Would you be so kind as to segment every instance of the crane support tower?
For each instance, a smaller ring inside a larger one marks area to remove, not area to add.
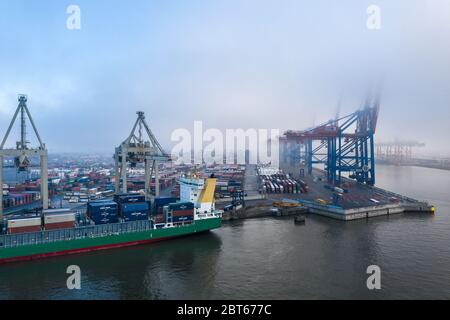
[[[27,95],[19,95],[18,100],[19,103],[5,135],[0,146],[0,220],[3,220],[3,161],[5,157],[14,157],[15,165],[19,171],[26,171],[30,165],[31,156],[32,157],[40,156],[40,169],[41,181],[40,185],[41,189],[41,197],[43,204],[43,209],[48,209],[48,152],[44,144],[41,139],[37,129],[27,106]],[[12,128],[19,114],[20,112],[20,125],[21,130],[20,141],[16,141],[16,148],[9,149],[5,149],[5,144],[8,138]],[[31,148],[28,146],[29,142],[26,137],[26,117],[28,117],[39,144],[38,148]]]
[[[375,185],[375,151],[374,138],[380,106],[380,100],[378,92],[375,96],[370,95],[366,100],[364,107],[351,114],[332,120],[308,130],[302,131],[286,131],[280,141],[281,149],[288,161],[296,162],[307,167],[307,171],[310,175],[314,164],[324,164],[328,182],[336,186],[341,184],[342,173],[347,173],[349,177],[368,185]]]
[[[416,141],[403,141],[395,140],[395,141],[376,143],[375,145],[377,149],[376,152],[377,160],[386,161],[399,165],[403,162],[413,161],[413,148],[421,147],[425,147],[425,143],[423,143]]]
[[[144,112],[138,111],[137,113],[138,117],[129,136],[116,148],[114,157],[115,161],[115,187],[116,193],[127,193],[127,166],[129,162],[131,167],[135,167],[139,163],[144,163],[145,167],[145,195],[147,200],[151,198],[151,180],[154,173],[155,179],[155,197],[159,197],[159,183],[158,162],[169,161],[169,156],[163,149],[153,134],[146,122]],[[145,142],[143,133],[144,128],[149,140]],[[122,179],[122,184],[119,183]]]

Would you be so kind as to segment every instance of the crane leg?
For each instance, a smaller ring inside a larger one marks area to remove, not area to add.
[[[156,159],[154,162],[155,180],[155,197],[157,197],[157,199],[160,195],[159,175],[158,162]]]
[[[149,200],[151,193],[151,161],[148,159],[146,159],[145,162],[145,194],[146,200]]]
[[[43,204],[43,208],[44,210],[48,209],[49,205],[48,194],[48,156],[46,153],[45,155],[41,155],[41,162],[40,166],[41,176],[41,195]]]
[[[116,154],[115,159],[115,191],[116,193],[120,193],[120,176],[119,167],[118,158],[118,154]]]
[[[0,222],[3,218],[3,157],[4,156],[0,155]]]
[[[122,189],[123,193],[127,193],[127,172],[126,168],[127,164],[124,158],[124,156],[122,156],[122,165],[121,169],[122,181]]]

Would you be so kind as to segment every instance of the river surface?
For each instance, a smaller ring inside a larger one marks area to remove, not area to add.
[[[321,299],[450,299],[450,171],[413,167],[379,166],[377,168],[377,186],[422,200],[428,200],[438,208],[435,216],[424,214],[403,214],[350,222],[337,221],[323,217],[308,215],[306,225],[295,227],[292,218],[268,218],[226,223],[220,230],[152,245],[0,266],[0,299]],[[68,290],[66,286],[66,267],[74,264],[81,268],[81,290]],[[367,277],[366,270],[369,265],[378,265],[381,269],[381,290],[368,290],[366,284]]]

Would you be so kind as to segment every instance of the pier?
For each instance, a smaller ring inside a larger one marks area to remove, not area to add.
[[[224,213],[224,220],[232,220],[295,215],[301,213],[317,214],[331,218],[345,221],[412,212],[421,212],[427,214],[434,214],[434,207],[426,202],[415,199],[373,186],[360,183],[342,176],[342,193],[337,193],[333,187],[326,181],[326,171],[314,168],[311,175],[305,175],[302,179],[307,185],[309,191],[302,193],[261,193],[257,195],[258,184],[253,184],[246,183],[246,187],[253,189],[246,191],[245,206],[238,206]],[[297,203],[297,207],[279,209],[279,203]],[[253,173],[255,169],[253,165],[248,165],[245,170]],[[223,207],[226,201],[221,200],[219,204]],[[246,171],[245,177],[250,176]]]

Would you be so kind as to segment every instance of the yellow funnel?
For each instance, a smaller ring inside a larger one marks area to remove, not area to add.
[[[213,178],[209,178],[207,179],[206,180],[205,187],[202,192],[199,198],[199,203],[213,203],[214,201],[215,190],[217,179]]]

